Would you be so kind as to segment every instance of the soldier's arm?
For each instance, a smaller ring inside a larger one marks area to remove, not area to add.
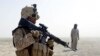
[[[34,40],[31,33],[27,34],[28,35],[23,36],[23,33],[21,29],[17,29],[15,33],[13,35],[15,47],[18,49],[16,50],[21,50],[33,44],[34,42]]]

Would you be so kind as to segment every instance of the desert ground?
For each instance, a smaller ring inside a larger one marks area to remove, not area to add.
[[[78,50],[77,51],[73,51],[70,48],[65,48],[65,47],[63,47],[62,45],[55,43],[55,46],[54,46],[54,55],[53,56],[100,56],[100,38],[82,38],[78,41],[78,47],[77,46]],[[13,44],[12,44],[12,39],[4,39],[2,38],[2,39],[0,39],[0,56],[16,56],[15,51],[16,49],[13,47]],[[69,42],[69,46],[70,46],[70,39],[66,39],[66,38],[64,39],[67,42],[67,41]],[[65,39],[66,39],[66,40]]]

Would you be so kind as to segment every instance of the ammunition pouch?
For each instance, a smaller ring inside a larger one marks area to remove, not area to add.
[[[17,50],[16,52],[16,56],[30,56],[28,50],[29,49],[24,49],[22,50]]]
[[[35,43],[34,44],[32,50],[32,56],[49,56],[53,55],[53,51],[45,45],[37,42]]]

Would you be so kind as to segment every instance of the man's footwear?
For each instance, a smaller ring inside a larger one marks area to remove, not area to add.
[[[73,51],[77,51],[77,49],[72,49]]]

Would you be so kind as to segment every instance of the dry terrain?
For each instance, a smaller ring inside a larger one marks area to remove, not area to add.
[[[84,39],[79,40],[79,42],[78,42],[78,50],[75,52],[68,48],[66,48],[60,45],[55,43],[55,47],[54,47],[54,55],[53,56],[100,56],[100,39],[99,38],[87,38],[87,39],[84,38]],[[0,39],[0,56],[16,56],[14,52],[15,51],[15,48],[13,47],[12,40],[11,39]],[[69,41],[69,43],[70,43],[70,40],[66,40],[66,41]],[[69,45],[70,45],[70,44]]]

